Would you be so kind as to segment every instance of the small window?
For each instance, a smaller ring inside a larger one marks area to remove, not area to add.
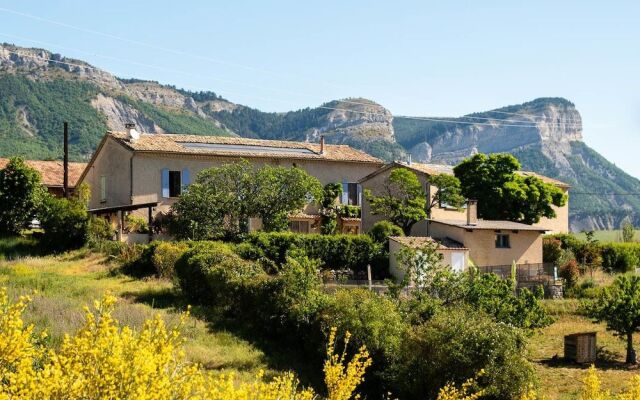
[[[290,231],[300,233],[309,233],[310,228],[309,223],[309,221],[299,221],[295,220],[293,221],[289,221],[289,225]]]
[[[106,175],[105,177],[104,175],[100,177],[100,202],[102,203],[106,202],[107,198],[106,187]]]
[[[181,181],[181,171],[169,171],[169,197],[179,197],[181,193],[182,186]]]
[[[496,237],[496,248],[510,248],[510,239],[508,234],[497,234]]]
[[[350,205],[355,205],[355,206],[359,205],[358,192],[358,184],[356,183],[348,183],[347,188],[348,197],[347,198],[347,204]]]

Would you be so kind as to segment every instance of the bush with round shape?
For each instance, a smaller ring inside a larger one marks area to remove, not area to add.
[[[479,385],[484,391],[487,398],[503,400],[520,398],[535,379],[533,368],[526,358],[526,338],[519,329],[497,322],[475,309],[464,307],[449,307],[439,312],[428,322],[411,328],[402,341],[400,350],[393,368],[394,380],[397,389],[394,393],[403,398],[419,399],[436,397],[438,388],[442,387],[449,383],[461,384],[469,379],[476,377],[479,371],[484,371],[477,379]]]
[[[175,279],[175,265],[178,259],[188,250],[188,246],[186,243],[178,242],[160,242],[155,246],[151,260],[156,273],[158,277],[168,279]]]
[[[42,205],[38,214],[41,226],[44,231],[41,237],[41,244],[46,248],[52,251],[63,251],[83,247],[88,239],[89,219],[86,204],[75,198],[57,198],[47,194],[43,199]]]
[[[388,240],[390,236],[404,236],[404,233],[400,227],[386,220],[376,222],[368,233],[369,236],[376,242],[381,244],[386,249],[388,249]]]
[[[565,283],[568,288],[574,287],[576,283],[580,276],[580,270],[577,261],[574,259],[569,261],[560,267],[559,272],[559,276],[565,280]]]

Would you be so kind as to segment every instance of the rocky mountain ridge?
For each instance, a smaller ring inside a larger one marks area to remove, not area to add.
[[[572,103],[562,98],[542,98],[525,103],[453,118],[414,119],[396,116],[382,106],[368,99],[354,98],[332,101],[317,107],[282,113],[268,113],[229,101],[211,92],[192,92],[151,81],[118,78],[81,60],[72,59],[41,49],[32,49],[3,44],[0,49],[0,156],[19,154],[32,158],[58,158],[62,152],[58,132],[63,119],[71,122],[73,159],[87,160],[106,129],[123,130],[125,123],[133,122],[143,131],[154,133],[187,133],[225,135],[316,142],[322,134],[329,142],[349,144],[386,160],[404,160],[409,153],[415,161],[453,163],[478,152],[509,152],[519,157],[525,168],[572,183],[571,208],[571,225],[573,229],[618,228],[623,218],[630,218],[640,225],[640,199],[606,194],[611,193],[640,192],[640,181],[627,175],[582,142],[582,124],[580,114]],[[579,194],[596,191],[598,195]]]

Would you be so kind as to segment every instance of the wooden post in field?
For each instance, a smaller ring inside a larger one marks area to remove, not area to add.
[[[368,280],[368,284],[369,290],[372,290],[372,276],[371,267],[368,263],[367,268]]]

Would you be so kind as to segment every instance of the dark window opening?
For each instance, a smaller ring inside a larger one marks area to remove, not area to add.
[[[169,171],[169,197],[179,197],[181,193],[181,171]]]
[[[355,206],[359,205],[358,192],[358,184],[356,183],[348,183],[348,198],[347,196],[348,201],[347,204],[350,205],[355,205]]]
[[[299,221],[293,220],[295,221],[289,221],[289,225],[290,231],[300,233],[309,233],[310,229],[310,226],[309,221]]]
[[[510,248],[510,240],[509,235],[505,234],[497,234],[496,237],[496,248]]]

